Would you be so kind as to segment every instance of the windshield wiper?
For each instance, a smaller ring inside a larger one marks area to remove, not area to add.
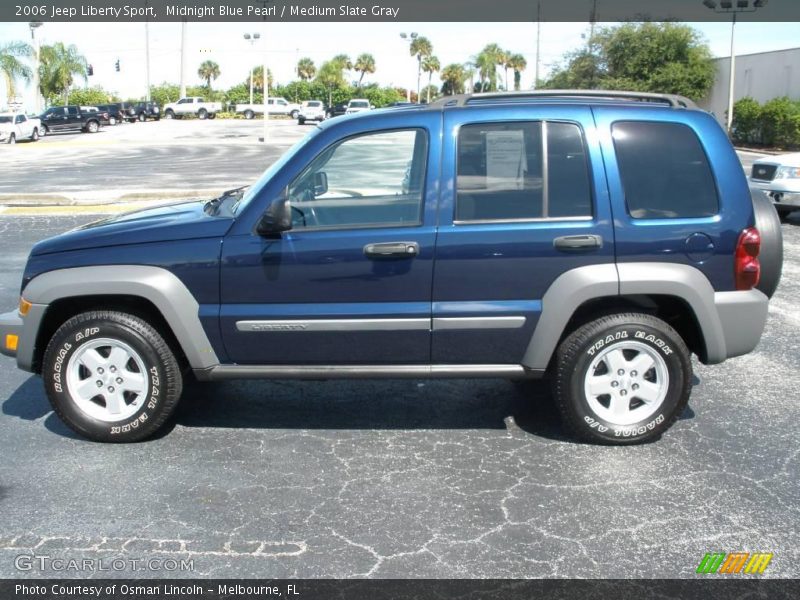
[[[208,214],[213,215],[217,214],[219,207],[223,200],[240,194],[249,186],[245,185],[225,191],[218,197],[208,201],[204,206],[204,211]]]

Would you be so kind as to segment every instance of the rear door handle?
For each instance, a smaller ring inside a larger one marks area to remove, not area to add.
[[[386,243],[376,243],[364,245],[364,253],[367,257],[372,259],[391,258],[413,258],[417,256],[419,252],[419,245],[415,242],[390,242]]]
[[[602,248],[602,237],[598,235],[587,234],[583,235],[562,236],[554,239],[553,244],[556,249],[564,251],[585,251]]]

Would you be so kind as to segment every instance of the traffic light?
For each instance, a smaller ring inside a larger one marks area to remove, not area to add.
[[[115,69],[118,73],[120,70],[120,61],[118,58],[115,63]]]
[[[93,76],[94,74],[93,65],[89,64],[88,66],[87,73],[88,76]]]

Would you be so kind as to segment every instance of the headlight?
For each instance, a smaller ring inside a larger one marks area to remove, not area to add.
[[[777,173],[776,171],[775,179],[800,179],[800,167],[783,166],[778,168]]]

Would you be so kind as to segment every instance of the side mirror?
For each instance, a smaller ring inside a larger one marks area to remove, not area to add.
[[[255,229],[259,235],[272,235],[287,231],[292,229],[292,219],[291,206],[287,197],[283,196],[273,202],[262,215]]]
[[[316,172],[314,175],[314,196],[316,197],[320,196],[324,194],[328,191],[328,183],[327,176],[325,172]]]

